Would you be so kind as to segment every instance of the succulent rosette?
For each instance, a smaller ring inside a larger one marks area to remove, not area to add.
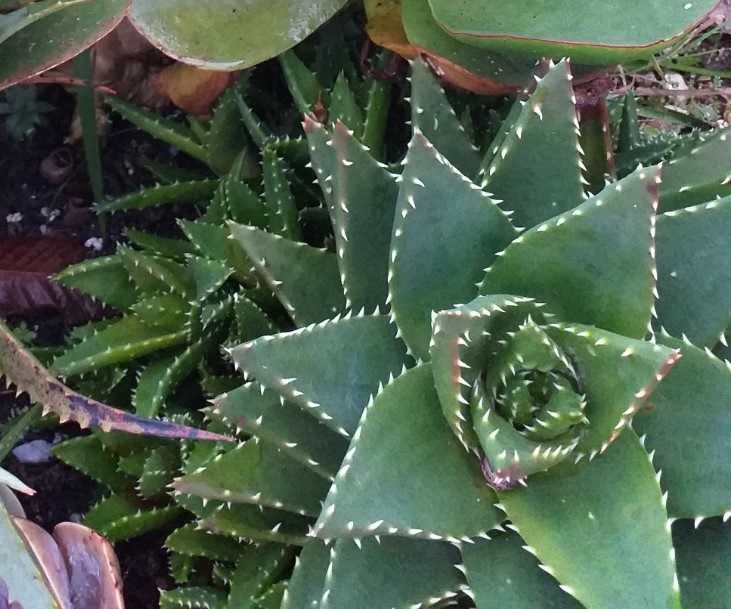
[[[668,608],[695,607],[714,590],[713,569],[695,568],[728,554],[729,533],[718,518],[708,525],[724,530],[716,547],[705,550],[681,520],[730,516],[731,495],[728,460],[730,373],[720,356],[731,309],[728,264],[731,199],[726,199],[728,179],[721,160],[731,158],[726,132],[720,132],[669,165],[642,168],[589,193],[569,62],[551,67],[517,103],[484,158],[470,142],[436,80],[422,62],[413,63],[411,96],[413,136],[400,173],[376,160],[341,122],[330,128],[305,118],[311,157],[333,224],[334,251],[312,247],[284,233],[231,223],[231,235],[298,326],[296,330],[259,338],[231,349],[230,356],[250,382],[216,400],[210,415],[254,436],[206,466],[175,481],[176,493],[212,502],[200,525],[242,536],[270,525],[269,539],[304,546],[283,601],[283,609],[381,609],[432,606],[463,593],[481,609],[504,607]]]

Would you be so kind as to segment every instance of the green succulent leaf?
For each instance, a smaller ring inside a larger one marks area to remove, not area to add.
[[[119,492],[131,489],[134,483],[132,479],[119,470],[119,458],[112,451],[106,450],[100,440],[95,435],[71,439],[57,445],[53,449],[53,455],[63,462],[113,490]]]
[[[288,177],[289,167],[273,148],[268,147],[263,150],[263,174],[265,190],[265,200],[268,212],[269,225],[273,234],[296,240],[301,239],[301,233],[298,223],[298,211],[295,199],[291,191]]]
[[[663,181],[661,185],[660,196],[661,211],[666,212],[706,202],[719,196],[731,195],[731,173],[728,168],[731,161],[731,147],[728,142],[731,130],[725,129],[713,133],[698,145],[691,148],[690,153],[671,160],[663,166]]]
[[[69,266],[61,272],[55,276],[55,280],[65,287],[76,289],[120,310],[126,310],[137,301],[136,289],[129,276],[121,257],[115,255],[97,258]]]
[[[160,609],[226,609],[226,593],[213,587],[191,586],[173,589],[161,591],[160,598]]]
[[[690,521],[682,520],[673,525],[673,539],[677,554],[678,569],[681,586],[681,595],[684,607],[710,609],[725,609],[731,601],[731,583],[725,566],[731,549],[731,525],[718,519],[712,519],[696,529]]]
[[[459,560],[459,554],[453,546],[447,543],[394,537],[387,537],[379,542],[371,538],[362,541],[360,547],[350,540],[338,540],[330,552],[330,565],[324,581],[324,590],[318,609],[335,609],[346,606],[353,609],[406,609],[428,603],[435,599],[448,599],[454,597],[463,583],[455,567]]]
[[[481,294],[514,294],[541,299],[564,320],[593,325],[633,338],[643,337],[648,327],[654,300],[655,278],[654,241],[652,227],[657,203],[658,167],[639,171],[607,188],[572,211],[566,212],[533,228],[513,241],[487,271],[480,289]]]
[[[510,126],[510,132],[493,144],[483,165],[483,187],[498,199],[505,202],[505,208],[515,212],[514,221],[517,226],[530,228],[574,207],[584,199],[584,186],[582,152],[579,142],[579,128],[569,60],[563,60],[541,79],[528,99],[515,102],[520,109]]]
[[[170,333],[167,329],[150,327],[135,316],[127,316],[109,326],[68,350],[54,361],[54,369],[60,374],[67,376],[77,375],[108,366],[128,362],[148,354],[182,344],[186,341],[186,331]]]
[[[138,501],[126,495],[114,494],[101,501],[88,512],[84,520],[85,525],[94,529],[112,542],[117,542],[141,536],[149,532],[168,526],[181,518],[184,513],[181,507],[173,506],[147,509],[143,509]]]
[[[300,554],[296,559],[295,566],[282,602],[281,609],[298,609],[302,607],[317,609],[323,594],[326,574],[330,563],[330,551],[324,543],[318,540],[312,540],[305,545]]]
[[[695,345],[713,347],[731,323],[731,267],[728,263],[728,254],[724,245],[731,229],[731,197],[659,215],[657,225],[657,265],[659,298],[657,304],[658,323],[671,334],[677,336],[686,335]]]
[[[172,482],[180,467],[180,451],[177,446],[161,446],[151,450],[143,465],[143,470],[138,483],[138,489],[141,496],[147,498],[153,498],[159,494],[164,493],[168,485]]]
[[[526,551],[521,538],[512,531],[505,534],[497,533],[492,540],[463,545],[462,550],[465,572],[477,609],[533,609],[538,606],[547,609],[582,609],[581,605],[573,598],[560,589],[556,581],[539,568],[538,560]]]
[[[562,589],[588,609],[614,609],[619,606],[646,608],[664,607],[678,609],[680,602],[670,530],[661,489],[652,464],[635,434],[628,430],[599,459],[558,466],[549,473],[532,476],[526,488],[498,493],[514,530],[518,532],[545,566],[544,570],[557,579]],[[619,580],[605,576],[616,572]]]
[[[383,315],[372,315],[330,320],[292,332],[261,338],[231,350],[232,359],[244,373],[255,378],[261,385],[276,392],[289,402],[297,405],[332,429],[347,437],[355,431],[366,403],[392,375],[398,375],[409,361],[402,343],[395,338],[395,329]]]
[[[279,579],[291,564],[293,549],[274,543],[270,543],[251,548],[240,556],[230,582],[230,589],[227,606],[231,609],[237,608],[246,609],[255,607],[255,599],[261,595]]]
[[[391,243],[389,285],[392,314],[406,343],[417,357],[426,358],[431,332],[431,313],[473,299],[477,292],[476,285],[484,274],[483,268],[495,259],[495,254],[503,250],[518,233],[507,217],[490,198],[444,159],[424,136],[417,133],[411,142],[400,187]]]
[[[731,447],[731,370],[728,365],[710,353],[685,342],[662,334],[657,342],[680,351],[682,357],[651,396],[651,409],[637,417],[635,421],[637,432],[647,436],[646,444],[649,450],[656,452],[656,464],[663,474],[663,484],[669,492],[669,511],[672,517],[699,518],[731,513],[731,491],[726,482],[731,475],[729,460],[725,457]]]
[[[140,248],[159,255],[178,261],[183,261],[187,254],[191,254],[195,252],[195,248],[193,244],[181,239],[167,238],[137,230],[131,229],[127,229],[126,235],[129,241]]]
[[[568,0],[537,7],[529,0],[521,0],[511,3],[509,7],[498,1],[477,2],[473,0],[429,0],[429,4],[436,20],[450,35],[466,43],[498,51],[558,57],[570,55],[583,62],[594,64],[607,64],[647,58],[671,44],[696,27],[717,4],[714,0],[686,3],[680,0],[640,3],[624,0],[609,5],[599,0],[588,2],[580,14],[572,12],[576,5]],[[585,19],[584,14],[591,14],[593,19]]]
[[[201,470],[185,475],[174,482],[173,487],[178,492],[221,501],[253,504],[281,509],[305,515],[317,515],[319,511],[319,502],[327,493],[327,481],[292,459],[274,446],[252,439],[211,462]]]
[[[274,234],[262,231],[254,227],[232,223],[230,226],[231,234],[252,261],[258,273],[275,294],[296,323],[301,326],[331,317],[344,309],[345,303],[335,254],[303,243],[289,240]]]
[[[361,309],[371,310],[386,303],[387,289],[387,275],[391,228],[393,224],[398,187],[395,178],[382,163],[375,160],[364,146],[359,143],[343,123],[339,122],[335,125],[331,143],[336,155],[336,168],[332,174],[333,204],[331,214],[341,280],[347,307],[357,311]]]
[[[229,562],[235,562],[246,546],[230,537],[222,536],[206,531],[198,529],[195,525],[190,524],[179,528],[166,538],[165,545],[169,550],[186,556],[195,557],[199,556],[218,561]]]
[[[502,518],[494,507],[495,497],[482,478],[477,461],[462,449],[443,418],[436,393],[433,388],[431,366],[424,364],[404,373],[378,393],[363,413],[359,427],[323,507],[322,514],[314,530],[322,538],[362,537],[377,535],[396,535],[435,540],[442,539],[456,540],[482,535],[499,524]]]
[[[159,185],[143,189],[138,192],[125,195],[120,198],[114,200],[98,203],[95,208],[98,213],[111,213],[119,211],[139,210],[166,205],[191,204],[199,203],[208,200],[215,191],[218,185],[218,180],[205,179],[196,181]]]
[[[263,441],[276,446],[290,457],[329,480],[335,475],[347,448],[347,443],[342,436],[334,432],[295,405],[287,402],[275,392],[265,388],[254,381],[215,399],[210,415],[236,426],[237,430],[259,437]]]
[[[420,132],[463,174],[470,178],[474,178],[478,172],[480,161],[478,149],[469,139],[464,128],[447,99],[445,92],[424,60],[418,59],[411,63],[411,102],[412,112],[411,121],[415,133]]]

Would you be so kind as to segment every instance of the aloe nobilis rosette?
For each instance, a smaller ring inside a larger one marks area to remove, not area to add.
[[[484,158],[471,143],[426,64],[412,64],[411,93],[413,135],[400,173],[374,159],[346,127],[304,119],[312,160],[333,224],[335,251],[322,250],[251,226],[230,223],[231,234],[293,317],[297,330],[258,338],[229,350],[231,357],[250,382],[216,399],[209,414],[254,436],[214,462],[173,482],[179,497],[193,495],[218,505],[199,525],[215,532],[232,530],[233,513],[259,505],[271,526],[271,539],[303,546],[283,600],[283,609],[384,609],[439,605],[447,599],[470,597],[479,609],[553,607],[678,609],[683,599],[708,599],[709,604],[686,603],[686,607],[729,606],[715,561],[731,555],[730,535],[722,521],[731,515],[729,448],[731,371],[713,351],[723,339],[731,310],[728,264],[731,199],[693,200],[692,194],[722,188],[731,151],[723,131],[667,166],[641,167],[593,195],[588,193],[569,61],[553,65],[517,105]],[[694,523],[723,531],[706,555],[695,534]],[[673,198],[672,210],[662,214],[665,197]]]

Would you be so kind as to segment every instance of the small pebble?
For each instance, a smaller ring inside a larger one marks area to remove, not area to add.
[[[51,452],[52,445],[45,440],[40,439],[22,444],[13,449],[12,453],[21,463],[30,464],[37,464],[49,462],[51,458]]]

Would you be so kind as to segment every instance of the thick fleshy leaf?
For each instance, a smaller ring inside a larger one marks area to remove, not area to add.
[[[384,316],[372,315],[330,320],[292,332],[264,337],[232,349],[230,353],[237,366],[246,374],[254,377],[259,383],[300,407],[346,437],[353,433],[369,398],[377,392],[380,384],[387,382],[391,375],[397,375],[410,360],[406,354],[404,344],[395,338],[395,329]]]
[[[389,287],[392,312],[401,334],[415,356],[427,358],[431,329],[431,313],[471,300],[477,295],[476,284],[484,274],[483,269],[494,261],[496,253],[503,250],[517,234],[507,217],[489,197],[441,156],[423,135],[417,133],[412,140],[401,182],[391,244]]]
[[[136,301],[137,297],[135,286],[131,281],[120,256],[101,257],[70,266],[54,277],[63,286],[76,289],[118,309],[123,310],[127,309]]]
[[[287,455],[328,479],[334,476],[338,469],[347,448],[347,442],[342,436],[334,432],[295,405],[284,401],[276,392],[266,389],[257,383],[252,382],[217,398],[211,411],[211,415],[236,426],[238,432],[246,432],[278,447]]]
[[[229,583],[230,587],[228,607],[235,608],[252,607],[256,598],[281,578],[291,565],[294,549],[277,543],[261,544],[257,547],[249,547],[238,559],[235,570]]]
[[[680,357],[678,352],[670,348],[643,341],[630,339],[594,328],[574,325],[557,324],[547,332],[565,352],[569,354],[576,369],[587,404],[585,415],[589,420],[588,428],[578,442],[577,450],[581,453],[589,453],[592,458],[598,452],[604,452],[632,421],[634,416],[652,396],[654,391],[677,363]]]
[[[517,226],[530,228],[578,205],[583,199],[582,155],[578,137],[578,123],[574,93],[572,89],[570,63],[566,59],[550,70],[539,82],[527,101],[516,101],[521,107],[520,113],[513,122],[511,131],[489,151],[490,161],[484,165],[483,187],[504,203],[505,208],[515,211],[513,219]]]
[[[731,266],[728,262],[729,258],[728,236],[731,232],[731,197],[659,215],[657,226],[657,261],[659,298],[657,303],[658,323],[671,334],[677,336],[686,335],[695,345],[713,347],[731,323]]]
[[[646,445],[648,449],[656,452],[656,466],[663,471],[662,485],[669,491],[669,511],[672,517],[699,518],[731,513],[731,489],[728,483],[731,478],[731,464],[727,456],[731,450],[731,371],[723,361],[696,347],[662,334],[657,340],[663,344],[681,351],[683,357],[651,396],[652,409],[639,415],[635,420],[637,432],[647,436]]]
[[[234,503],[216,505],[211,501],[203,512],[195,508],[191,508],[201,517],[200,524],[202,529],[236,537],[241,540],[270,541],[284,544],[303,545],[308,541],[307,530],[309,520],[295,513],[275,509],[263,508],[259,505]],[[201,500],[197,497],[185,496],[184,505],[192,500]]]
[[[463,450],[442,416],[438,398],[433,386],[431,365],[425,364],[403,374],[379,393],[365,411],[348,453],[325,502],[322,514],[314,530],[322,538],[388,535],[457,540],[482,535],[499,524],[502,515],[492,506],[496,498],[481,476],[477,459]]]
[[[26,549],[25,543],[2,502],[0,502],[0,559],[3,570],[1,578],[9,585],[10,598],[25,607],[43,609],[57,609],[59,605],[57,600],[45,584],[43,576],[38,566]]]
[[[298,211],[295,199],[292,193],[288,174],[289,169],[286,163],[273,148],[265,148],[263,152],[263,175],[265,189],[268,221],[273,234],[296,240],[301,239],[301,232],[298,222]]]
[[[718,519],[713,519],[696,530],[690,521],[684,520],[675,523],[673,527],[673,539],[677,554],[678,569],[681,588],[681,597],[685,608],[712,609],[725,609],[731,605],[731,580],[728,576],[728,565],[731,558],[731,523],[725,523]]]
[[[461,172],[473,179],[477,173],[480,161],[478,150],[471,142],[448,100],[445,92],[427,65],[420,57],[411,63],[411,92],[412,124],[415,131],[420,130],[454,166]]]
[[[515,528],[545,566],[545,570],[558,580],[563,590],[573,596],[588,609],[615,609],[619,607],[632,607],[636,609],[680,609],[680,601],[669,527],[661,489],[651,462],[636,436],[628,429],[602,457],[575,465],[567,463],[556,467],[546,474],[538,474],[530,479],[527,487],[501,493],[499,497]]]
[[[538,607],[545,609],[581,609],[582,605],[559,588],[558,582],[540,569],[538,561],[522,547],[524,542],[516,533],[510,532],[504,534],[498,534],[490,541],[481,540],[474,544],[466,544],[462,546],[462,553],[467,580],[475,600],[476,609],[534,609]]]
[[[45,71],[69,60],[96,42],[117,26],[123,18],[131,0],[96,0],[67,7],[24,28],[0,45],[0,54],[4,59],[0,64],[0,90]]]
[[[323,594],[318,609],[409,609],[437,599],[452,598],[464,584],[454,566],[459,563],[459,554],[451,544],[433,541],[388,537],[379,542],[374,539],[364,539],[359,546],[351,540],[339,540],[331,550],[329,567],[325,578]]]
[[[731,161],[731,130],[725,129],[713,133],[702,143],[691,149],[690,154],[670,160],[663,168],[663,181],[660,191],[660,207],[663,212],[674,210],[708,201],[718,196],[731,195],[731,173],[728,168]]]
[[[202,469],[178,479],[172,484],[176,491],[226,502],[248,503],[290,511],[304,515],[318,515],[320,508],[320,502],[327,491],[328,482],[286,455],[276,447],[253,439],[224,454]]]
[[[650,320],[655,284],[654,233],[652,226],[657,200],[659,168],[640,170],[610,186],[578,207],[535,227],[514,240],[487,271],[480,290],[482,294],[514,294],[536,298],[544,302],[562,319],[592,325],[633,338],[643,338]]]
[[[228,0],[202,4],[196,0],[133,0],[130,17],[140,32],[167,55],[184,62],[216,70],[238,70],[250,67],[275,56],[299,43],[330,18],[345,4],[345,0],[286,0],[262,1]]]
[[[471,0],[429,0],[435,19],[451,35],[467,43],[501,51],[559,57],[571,55],[586,63],[607,64],[649,57],[697,26],[718,3],[714,0],[706,0],[687,3],[682,0],[655,1],[638,3],[632,0],[621,0],[609,4],[601,0],[586,1],[580,14],[573,12],[576,6],[571,0],[565,0],[537,6],[530,0],[518,0],[506,5],[498,0],[475,2]],[[583,18],[590,13],[593,19]]]
[[[332,219],[342,283],[348,307],[357,311],[364,307],[369,311],[384,304],[387,296],[387,276],[391,229],[393,225],[398,188],[395,178],[384,165],[375,160],[366,149],[348,131],[342,123],[337,123],[334,130],[333,145],[336,151],[337,165],[333,177],[334,201]]]
[[[500,95],[514,92],[528,83],[535,63],[534,58],[496,54],[462,43],[449,35],[436,23],[426,0],[400,0],[403,28],[408,41],[415,49],[427,55],[428,61],[437,67],[442,78],[454,85],[484,95]]]
[[[305,545],[296,562],[295,566],[282,602],[282,609],[318,609],[322,597],[326,574],[330,561],[330,551],[321,540],[313,540]]]
[[[258,273],[272,290],[296,323],[301,326],[329,318],[344,310],[345,302],[335,254],[300,242],[295,242],[250,226],[231,223],[230,227],[232,236],[243,248],[247,255],[253,262]]]
[[[337,168],[337,160],[330,134],[327,129],[310,114],[305,114],[303,128],[307,138],[311,161],[314,170],[325,201],[330,211],[331,218],[336,217],[337,212],[333,202],[334,196],[332,180]]]

